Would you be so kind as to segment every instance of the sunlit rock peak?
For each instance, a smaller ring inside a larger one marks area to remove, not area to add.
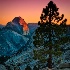
[[[26,31],[30,30],[29,29],[27,24],[24,20],[24,18],[23,20],[20,16],[19,18],[20,20],[19,21],[20,25],[24,26],[23,27],[23,30]]]
[[[17,24],[23,26],[23,31],[24,31],[23,35],[25,35],[29,33],[29,31],[28,24],[23,20],[25,19],[23,19],[19,16],[20,17],[15,17],[12,21],[13,24]]]
[[[20,16],[19,19],[20,19],[19,22],[21,26],[22,24],[24,32],[23,34],[25,35],[29,34],[29,29],[27,24],[24,20],[24,18],[23,20]]]

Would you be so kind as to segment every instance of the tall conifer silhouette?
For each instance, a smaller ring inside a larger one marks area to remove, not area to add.
[[[55,56],[59,56],[63,53],[62,52],[60,49],[60,45],[65,43],[65,41],[66,43],[68,39],[65,35],[66,29],[66,23],[67,19],[64,19],[64,15],[63,13],[60,17],[59,14],[58,9],[56,5],[56,4],[53,3],[53,1],[51,1],[48,3],[48,7],[47,5],[45,9],[44,7],[41,15],[40,20],[38,23],[39,27],[36,29],[35,34],[33,37],[34,41],[33,39],[33,43],[36,48],[34,51],[34,59],[37,59],[41,61],[42,62],[48,61],[47,62],[48,68],[52,68],[52,62],[53,54]]]

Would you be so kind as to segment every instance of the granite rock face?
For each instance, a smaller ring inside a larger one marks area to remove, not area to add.
[[[0,65],[0,70],[7,70],[5,66],[1,64]]]

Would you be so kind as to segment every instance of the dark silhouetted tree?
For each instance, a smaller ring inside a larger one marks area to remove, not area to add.
[[[27,65],[28,66],[24,69],[27,70],[31,70],[31,67]]]
[[[8,56],[1,56],[0,59],[0,64],[4,64],[4,62],[8,60],[10,57]]]
[[[34,66],[33,70],[39,70],[39,68],[35,66]]]
[[[63,19],[64,15],[63,13],[60,17],[59,14],[58,9],[56,5],[56,4],[53,3],[53,1],[51,1],[48,3],[48,7],[47,5],[45,9],[44,7],[41,15],[40,20],[38,23],[39,27],[36,29],[35,34],[33,37],[33,43],[36,48],[34,51],[34,59],[37,59],[41,61],[42,62],[47,62],[48,68],[52,68],[52,60],[53,56],[59,56],[63,53],[62,52],[60,48],[60,45],[66,43],[68,39],[65,35],[66,31],[66,23],[67,19]]]

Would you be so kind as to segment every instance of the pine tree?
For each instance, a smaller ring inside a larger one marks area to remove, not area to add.
[[[39,70],[39,68],[35,66],[34,66],[33,70]]]
[[[27,65],[28,66],[24,69],[27,70],[31,70],[31,67]]]
[[[34,51],[34,59],[37,59],[41,61],[42,62],[46,62],[47,61],[48,68],[52,68],[52,60],[53,56],[60,56],[62,53],[60,46],[60,45],[65,43],[69,40],[68,39],[65,34],[66,34],[66,23],[67,19],[64,19],[64,15],[63,13],[60,17],[59,14],[58,9],[60,8],[57,8],[56,4],[53,3],[53,1],[51,1],[48,3],[48,7],[47,5],[45,9],[44,7],[41,15],[40,20],[38,23],[39,27],[36,29],[35,34],[33,37],[33,43],[36,48]]]

